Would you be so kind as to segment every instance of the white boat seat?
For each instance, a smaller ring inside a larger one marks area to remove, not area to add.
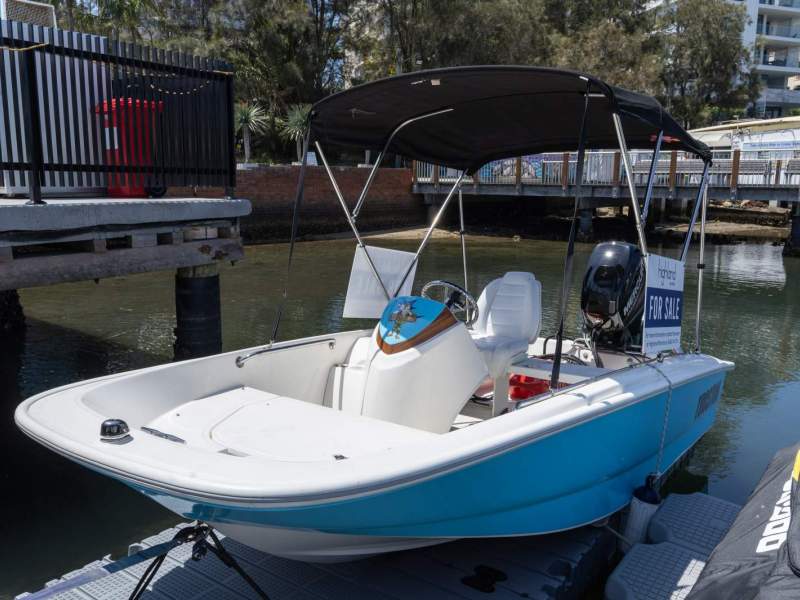
[[[483,358],[491,377],[497,379],[503,376],[514,358],[527,351],[528,345],[537,339],[541,325],[541,285],[530,272],[508,272],[501,278],[493,280],[485,287],[478,300],[479,316],[472,328],[471,335]]]

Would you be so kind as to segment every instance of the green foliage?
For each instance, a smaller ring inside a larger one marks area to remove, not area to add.
[[[256,103],[238,103],[234,110],[234,123],[237,134],[241,132],[243,140],[244,156],[245,162],[249,162],[251,154],[251,142],[253,134],[262,134],[268,131],[270,122],[266,113],[262,107]]]
[[[263,108],[257,103],[241,103],[236,105],[234,116],[234,121],[237,134],[245,129],[253,133],[263,133],[267,131],[269,124],[269,120],[267,115]]]
[[[741,37],[746,17],[744,8],[723,0],[675,0],[669,3],[661,19],[661,31],[662,53],[660,58],[662,89],[659,95],[669,111],[687,126],[697,126],[709,123],[716,112],[745,106],[758,98],[759,86],[755,73],[751,71],[752,51],[741,44]]]
[[[144,40],[151,21],[159,20],[162,15],[162,4],[157,0],[53,0],[60,23],[70,29],[103,35],[124,40],[140,42]]]
[[[568,68],[591,73],[608,82],[655,95],[685,125],[696,126],[743,112],[759,95],[759,79],[750,71],[752,50],[743,46],[740,38],[747,19],[743,8],[725,0],[668,0],[654,9],[647,0],[53,0],[61,22],[75,29],[149,43],[164,48],[223,58],[236,70],[236,99],[252,101],[263,107],[260,128],[252,140],[256,154],[285,158],[301,136],[295,126],[303,122],[307,105],[345,87],[380,77],[427,68],[474,64],[529,64]]]
[[[294,142],[296,145],[297,157],[298,161],[302,159],[302,141],[305,135],[307,128],[308,118],[311,106],[310,104],[294,104],[289,107],[285,118],[280,122],[279,129],[281,137],[285,140]]]

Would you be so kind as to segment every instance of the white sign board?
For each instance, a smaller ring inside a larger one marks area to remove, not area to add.
[[[388,302],[385,294],[373,272],[362,249],[357,245],[352,268],[343,313],[343,318],[379,318]],[[367,251],[375,266],[389,294],[393,294],[414,257],[413,253],[385,248],[366,246]],[[416,265],[415,263],[398,295],[410,295],[415,275]]]
[[[680,261],[657,255],[650,254],[647,258],[646,271],[646,289],[644,311],[644,321],[642,341],[642,354],[653,356],[663,351],[672,350],[680,350],[681,330],[681,321],[683,308],[684,264]]]

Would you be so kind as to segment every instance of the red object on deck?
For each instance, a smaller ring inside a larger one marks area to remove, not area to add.
[[[105,135],[106,163],[108,167],[120,166],[153,167],[152,145],[155,140],[155,111],[163,112],[163,100],[158,102],[131,98],[116,98],[109,101],[105,101],[96,107],[95,112],[102,115],[102,123]],[[112,197],[134,198],[139,197],[146,198],[148,194],[145,185],[146,177],[144,172],[120,173],[111,170],[108,180],[108,195]]]
[[[513,374],[509,379],[509,399],[512,401],[521,401],[549,391],[550,389],[550,381],[525,375]],[[565,387],[567,384],[561,382],[556,386],[559,388]]]

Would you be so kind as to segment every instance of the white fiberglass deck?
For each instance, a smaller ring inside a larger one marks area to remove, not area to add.
[[[151,429],[179,437],[189,445],[236,456],[258,456],[272,460],[298,462],[339,460],[368,454],[435,437],[436,434],[358,415],[353,415],[318,405],[242,386],[230,391],[185,403],[161,415],[146,425]]]

